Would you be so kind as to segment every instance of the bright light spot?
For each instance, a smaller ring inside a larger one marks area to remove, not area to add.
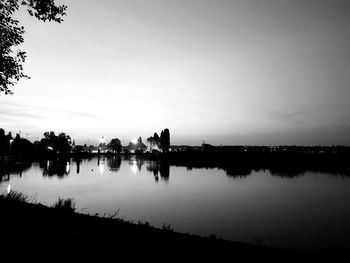
[[[70,171],[70,166],[69,162],[67,162],[66,167],[66,173],[69,173]]]
[[[137,144],[138,140],[139,139],[135,138],[130,141],[134,144]]]
[[[48,147],[49,150],[53,150],[53,147],[49,146]]]
[[[135,159],[132,163],[131,168],[132,173],[136,174],[138,170],[137,163]]]
[[[11,191],[11,185],[9,184],[7,188],[7,193],[10,193]]]
[[[101,176],[103,174],[104,170],[104,164],[100,163],[99,165],[99,169]]]

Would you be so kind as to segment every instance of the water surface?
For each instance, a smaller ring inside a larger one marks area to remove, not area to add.
[[[123,159],[116,157],[105,157],[86,160],[53,160],[35,163],[18,171],[3,175],[0,184],[0,191],[5,192],[11,189],[33,197],[37,201],[51,206],[59,197],[74,198],[78,212],[93,214],[108,215],[119,211],[118,216],[135,222],[146,221],[155,226],[160,227],[165,223],[170,224],[176,231],[185,232],[206,236],[213,234],[226,239],[277,246],[296,248],[325,248],[339,246],[350,246],[350,177],[321,173],[309,172],[296,176],[273,175],[269,170],[252,171],[249,175],[229,177],[225,171],[217,169],[189,169],[185,167],[170,166],[162,162],[146,161],[137,158]]]

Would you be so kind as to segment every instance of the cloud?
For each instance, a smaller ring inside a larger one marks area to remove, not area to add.
[[[304,120],[305,116],[309,114],[309,110],[305,107],[301,108],[300,108],[293,110],[294,109],[286,110],[281,109],[277,110],[266,110],[264,111],[268,118],[278,122],[287,123],[292,125],[296,125],[300,126],[304,124]]]
[[[28,119],[42,119],[46,117],[56,117],[58,116],[64,118],[90,119],[95,121],[99,117],[93,114],[84,112],[74,111],[55,109],[33,105],[22,105],[15,103],[5,102],[1,102],[0,107],[0,119],[5,119],[9,120],[14,119],[18,119],[18,118],[23,120]]]

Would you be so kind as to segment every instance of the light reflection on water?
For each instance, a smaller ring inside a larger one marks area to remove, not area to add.
[[[301,176],[276,176],[267,171],[254,171],[247,174],[230,177],[221,169],[193,169],[169,165],[161,162],[147,161],[135,158],[124,160],[118,157],[94,159],[88,160],[52,160],[34,164],[1,176],[0,191],[4,193],[14,190],[35,197],[37,201],[50,205],[60,197],[67,198],[74,198],[78,212],[103,215],[120,210],[119,216],[132,221],[147,221],[160,228],[163,223],[171,224],[176,231],[205,235],[215,234],[222,238],[248,242],[257,242],[269,245],[299,248],[306,247],[329,247],[350,244],[350,190],[350,177],[335,176],[322,173],[306,173]]]
[[[131,169],[132,173],[136,174],[138,170],[137,164],[136,160],[133,160],[131,165]]]

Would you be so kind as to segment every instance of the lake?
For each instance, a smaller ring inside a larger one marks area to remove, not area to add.
[[[249,175],[229,176],[224,170],[200,168],[192,169],[179,166],[172,166],[156,161],[147,161],[134,157],[128,158],[110,157],[92,158],[91,159],[58,161],[54,160],[35,162],[22,169],[1,176],[0,189],[1,194],[11,190],[23,193],[44,204],[51,205],[60,198],[73,198],[76,204],[77,212],[105,216],[118,212],[118,216],[127,220],[148,222],[156,228],[168,223],[176,231],[208,236],[212,234],[225,239],[283,247],[302,249],[307,248],[327,248],[339,246],[350,246],[350,177],[325,173],[307,172],[298,175],[274,174],[267,170],[252,171]]]

